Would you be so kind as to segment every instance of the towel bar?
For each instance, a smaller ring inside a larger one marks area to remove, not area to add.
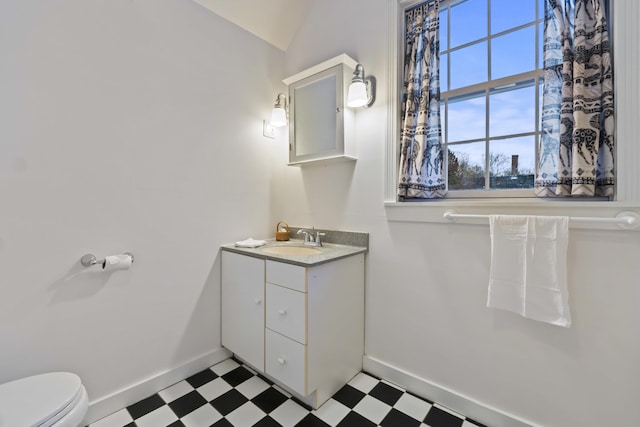
[[[573,222],[586,223],[602,223],[618,225],[620,228],[628,230],[640,227],[640,216],[638,213],[631,211],[625,211],[617,214],[616,217],[611,218],[601,217],[569,217],[569,220]],[[453,210],[447,210],[443,215],[444,219],[452,223],[459,219],[465,218],[470,219],[488,219],[490,215],[474,214],[460,214]]]

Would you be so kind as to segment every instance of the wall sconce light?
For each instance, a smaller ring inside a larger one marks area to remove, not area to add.
[[[287,122],[287,99],[285,94],[279,93],[276,98],[276,102],[272,111],[270,120],[270,124],[275,127],[279,127],[286,126]]]
[[[364,68],[361,64],[358,63],[354,71],[352,81],[348,89],[347,104],[348,106],[353,108],[358,107],[363,107],[368,108],[375,102],[375,79],[371,76],[365,77]]]

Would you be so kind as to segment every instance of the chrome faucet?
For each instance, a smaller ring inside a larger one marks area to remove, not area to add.
[[[311,234],[308,230],[304,229],[299,229],[296,234],[300,234],[304,233],[304,243],[306,244],[312,240],[311,235]]]
[[[311,246],[318,247],[322,246],[321,236],[323,236],[326,234],[319,231],[315,232],[315,227],[312,227],[312,232],[305,229],[299,229],[296,234],[304,234],[304,246]],[[314,233],[316,234],[314,238]]]

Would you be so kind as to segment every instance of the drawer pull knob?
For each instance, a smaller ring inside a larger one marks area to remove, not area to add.
[[[285,311],[287,310],[281,309],[278,310],[279,315],[283,316],[286,315],[287,312]]]
[[[262,299],[255,299],[254,301],[256,305],[260,305],[262,301],[260,300]]]
[[[278,363],[282,365],[285,365],[286,364],[286,360],[283,358],[277,358]]]

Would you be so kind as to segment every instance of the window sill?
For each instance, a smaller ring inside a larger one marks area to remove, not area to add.
[[[622,212],[631,211],[640,214],[640,203],[630,203],[610,201],[575,201],[536,199],[515,199],[455,200],[439,199],[439,200],[420,202],[385,202],[386,217],[389,221],[408,222],[443,223],[449,224],[453,222],[444,218],[445,212],[452,210],[459,214],[489,215],[493,214],[514,215],[536,215],[607,218],[614,218]],[[613,224],[607,224],[592,222],[570,222],[570,227],[578,229],[595,229],[627,231],[623,227]],[[488,220],[481,218],[463,218],[454,220],[456,224],[469,224],[488,225]],[[640,227],[636,227],[632,231],[640,231]]]

